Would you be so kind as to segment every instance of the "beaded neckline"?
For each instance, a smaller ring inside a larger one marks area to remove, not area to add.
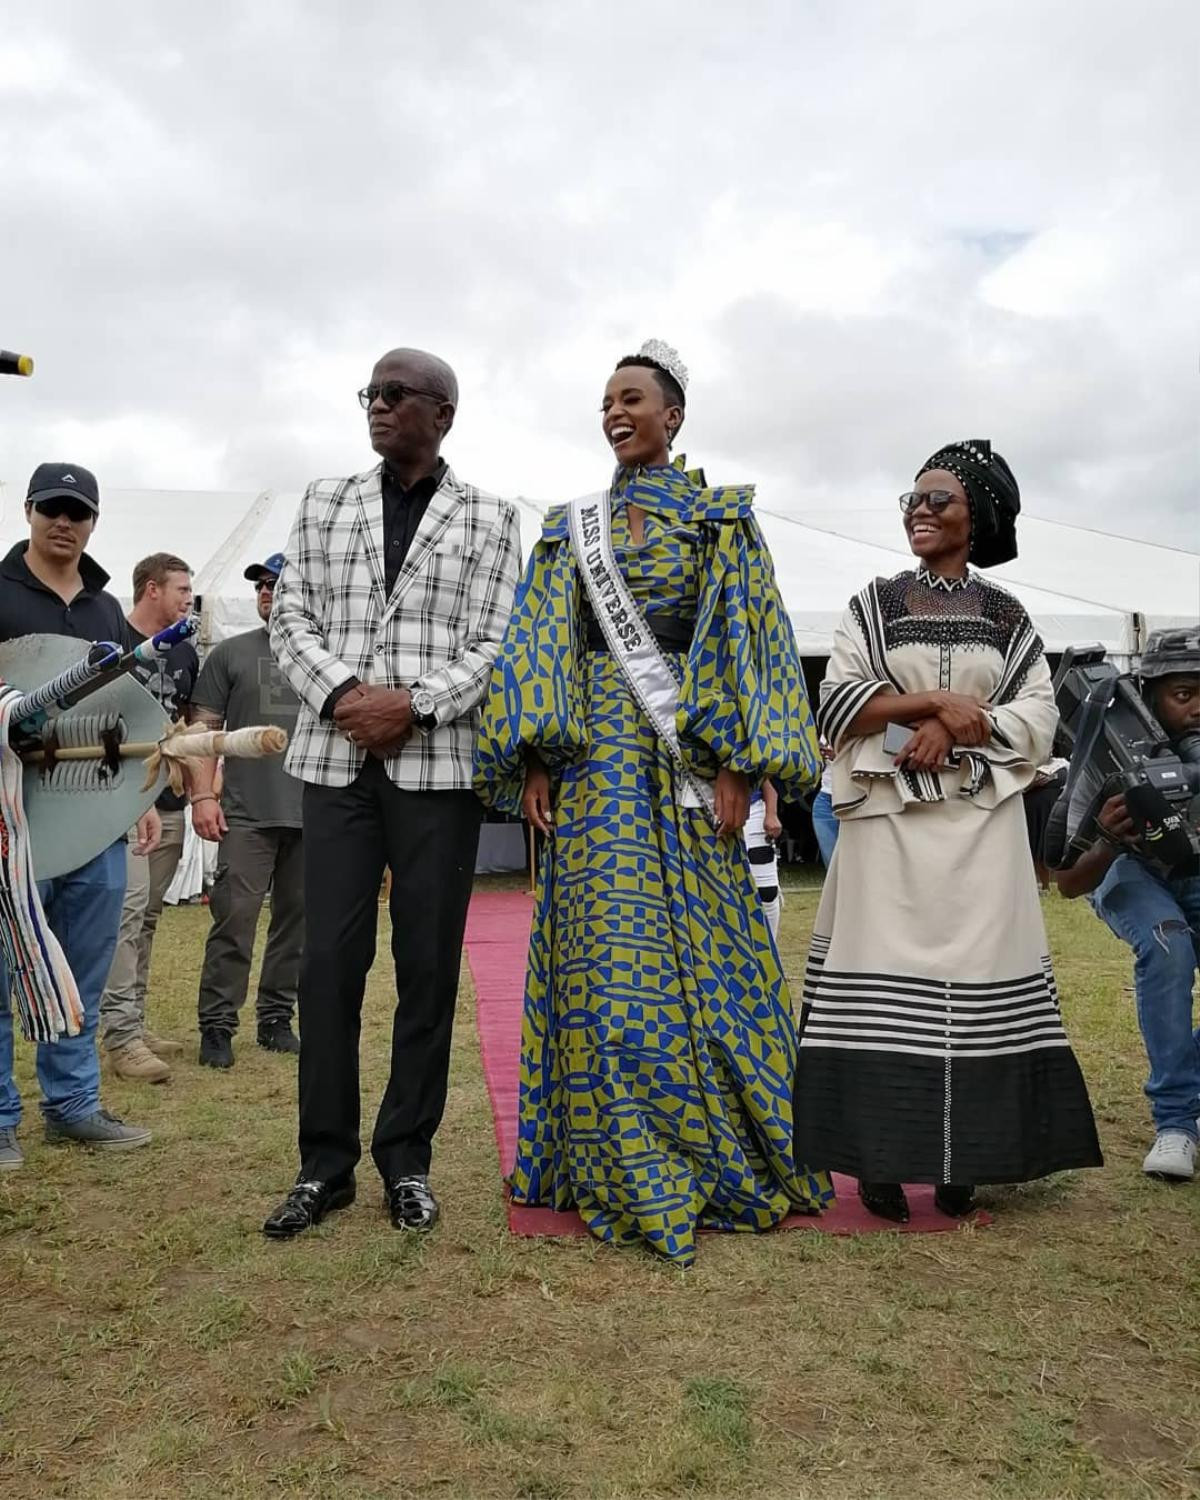
[[[916,581],[932,589],[937,589],[949,593],[966,589],[971,582],[971,576],[969,572],[959,578],[950,578],[935,574],[926,566],[922,563],[915,571]]]

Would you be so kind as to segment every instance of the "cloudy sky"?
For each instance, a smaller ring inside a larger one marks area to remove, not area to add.
[[[1197,368],[1200,7],[1191,0],[691,0],[380,3],[4,0],[0,36],[0,345],[35,355],[35,379],[0,384],[0,474],[19,490],[36,462],[59,456],[93,467],[107,485],[285,490],[373,462],[355,395],[379,352],[399,343],[432,348],[458,368],[462,406],[446,453],[462,476],[502,493],[558,500],[599,486],[609,468],[596,408],[612,363],[652,334],[675,342],[692,371],[685,449],[717,479],[758,481],[772,508],[888,505],[929,451],[952,437],[988,435],[1012,462],[1031,513],[1197,547]]]

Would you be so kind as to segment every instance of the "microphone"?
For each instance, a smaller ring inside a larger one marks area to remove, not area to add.
[[[32,357],[0,349],[0,374],[31,376],[34,370],[34,362]]]

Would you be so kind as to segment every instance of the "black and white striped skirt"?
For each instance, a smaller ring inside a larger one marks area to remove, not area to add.
[[[1063,1026],[1019,796],[987,812],[965,800],[909,807],[904,813],[845,820],[818,912],[806,974],[795,1104],[796,1144],[800,1159],[875,1182],[999,1183],[1030,1180],[1063,1169],[1102,1164],[1087,1090]]]

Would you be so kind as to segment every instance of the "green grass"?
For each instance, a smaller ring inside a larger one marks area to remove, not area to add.
[[[26,1169],[0,1181],[0,1496],[196,1500],[284,1497],[593,1500],[670,1496],[806,1497],[810,1500],[967,1500],[979,1496],[1106,1500],[1200,1495],[1200,1189],[1149,1183],[1138,1171],[1148,1132],[1127,955],[1084,906],[1046,899],[1067,1020],[1092,1092],[1108,1163],[1104,1170],[984,1194],[995,1224],[936,1236],[706,1236],[693,1272],[584,1241],[517,1240],[506,1233],[469,986],[464,978],[449,1105],[434,1164],[445,1220],[427,1241],[390,1231],[368,1162],[355,1206],[295,1244],[267,1243],[258,1228],[294,1173],[295,1062],[257,1050],[248,1025],[229,1075],[195,1065],[195,986],[207,915],[197,908],[166,912],[155,949],[151,1014],[156,1030],[188,1038],[189,1052],[165,1088],[105,1083],[106,1104],[156,1131],[151,1149],[109,1159],[41,1144],[30,1048],[18,1044],[18,1074],[27,1102]],[[385,962],[371,979],[362,1043],[366,1129],[385,1074],[390,1004]],[[795,984],[819,893],[811,879],[788,881],[782,949]]]

